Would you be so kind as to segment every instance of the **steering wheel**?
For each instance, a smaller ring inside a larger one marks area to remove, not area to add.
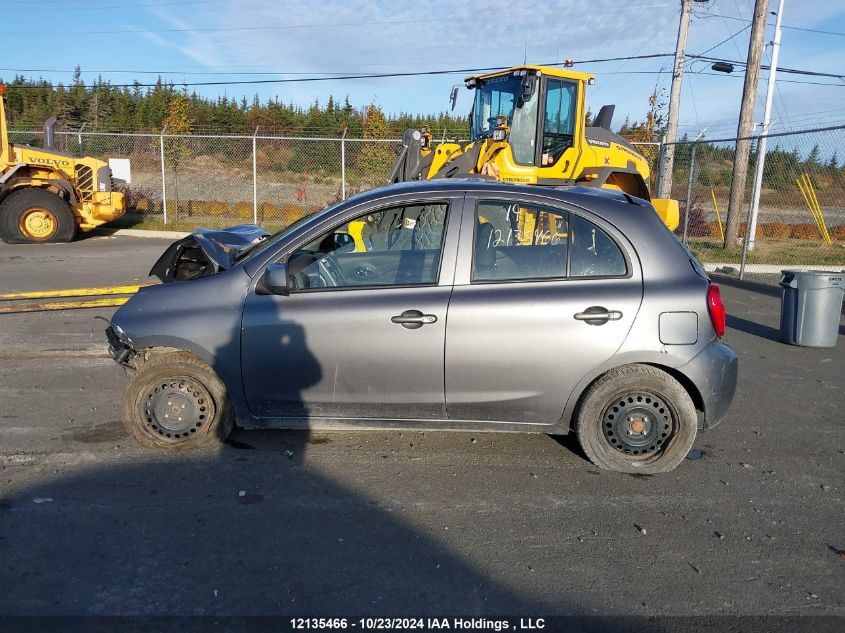
[[[340,287],[346,284],[339,266],[330,253],[317,260],[319,274],[323,281],[326,287]]]
[[[324,253],[301,251],[290,258],[289,263],[290,277],[293,289],[300,289],[318,287],[337,287],[345,285],[345,281],[339,267],[331,256]]]

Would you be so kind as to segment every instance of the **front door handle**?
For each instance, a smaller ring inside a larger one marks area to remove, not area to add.
[[[601,306],[592,306],[581,312],[577,313],[573,316],[577,320],[583,321],[590,325],[602,325],[608,322],[608,320],[617,320],[621,319],[623,315],[621,311],[613,310],[609,310]]]
[[[426,324],[436,323],[437,319],[436,315],[430,314],[424,314],[418,310],[406,310],[399,315],[391,317],[391,322],[401,325],[407,329],[417,329]]]

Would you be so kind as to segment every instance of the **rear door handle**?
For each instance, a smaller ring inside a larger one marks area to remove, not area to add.
[[[609,310],[601,306],[592,306],[581,312],[577,313],[573,316],[577,320],[583,321],[590,325],[602,325],[606,323],[610,320],[620,320],[623,316],[623,312],[615,310]]]
[[[391,323],[399,324],[408,329],[417,329],[426,324],[436,323],[437,319],[436,315],[430,314],[424,314],[418,310],[406,310],[399,315],[391,317]]]

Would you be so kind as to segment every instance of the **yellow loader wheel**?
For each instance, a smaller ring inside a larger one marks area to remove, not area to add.
[[[18,191],[10,195],[0,206],[0,236],[6,243],[29,243],[68,242],[73,239],[76,231],[76,222],[72,211],[68,203],[49,191],[41,189],[30,188]]]

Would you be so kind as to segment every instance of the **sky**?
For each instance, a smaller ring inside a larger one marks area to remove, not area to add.
[[[538,64],[674,52],[680,12],[680,0],[550,0],[538,3],[491,0],[408,2],[377,0],[45,0],[32,2],[2,1],[4,52],[0,62],[0,77],[8,79],[17,74],[69,84],[76,64],[88,82],[100,75],[115,84],[154,83],[158,75],[176,83],[215,82],[510,66],[526,61]],[[448,110],[451,85],[461,82],[464,73],[431,76],[253,85],[219,85],[191,88],[206,96],[277,98],[303,106],[347,95],[356,108],[375,100],[387,112],[431,113]],[[834,0],[785,0],[783,19],[784,28],[778,66],[842,74],[845,55],[845,2]],[[596,84],[588,90],[588,104],[594,113],[605,103],[616,104],[615,128],[626,118],[641,120],[648,108],[648,97],[656,87],[668,93],[673,58],[655,59],[576,64],[574,69],[596,74]],[[742,91],[742,67],[730,75],[712,73],[707,62],[689,61],[685,68],[679,131],[694,136],[705,127],[708,139],[733,135]],[[774,103],[774,130],[779,131],[845,123],[845,80],[779,73]],[[686,52],[699,54],[727,39],[706,54],[730,60],[746,60],[753,0],[713,0],[695,3]],[[463,88],[456,112],[468,113],[472,94]],[[761,121],[766,73],[761,73],[756,121]],[[773,40],[774,15],[769,15],[766,42]],[[795,81],[837,84],[824,87]],[[797,29],[829,30],[837,35]],[[770,11],[777,10],[777,0],[771,0]],[[770,46],[763,57],[768,63]]]

